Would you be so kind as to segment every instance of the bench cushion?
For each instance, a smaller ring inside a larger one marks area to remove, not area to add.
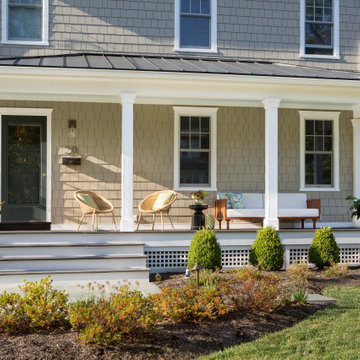
[[[278,217],[291,218],[313,217],[315,218],[319,216],[319,210],[317,209],[296,209],[290,208],[292,209],[279,209],[278,212]]]
[[[281,209],[305,209],[307,208],[306,195],[307,194],[301,193],[279,193],[278,196],[278,208]]]
[[[263,194],[259,193],[243,193],[243,208],[248,209],[264,209],[263,196]]]
[[[218,192],[217,194],[217,198],[221,200],[226,200],[226,205],[227,209],[232,209],[233,207],[231,196],[231,193],[229,192]]]
[[[231,218],[232,217],[237,218],[235,217],[250,218],[263,218],[265,215],[265,210],[263,209],[248,209],[245,208],[241,209],[228,209],[227,212],[227,217]]]

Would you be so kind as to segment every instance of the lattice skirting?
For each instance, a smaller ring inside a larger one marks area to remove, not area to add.
[[[149,249],[144,251],[147,258],[147,267],[153,271],[174,272],[185,270],[187,262],[188,250],[151,250]],[[222,250],[222,265],[225,269],[227,267],[231,268],[245,266],[249,264],[250,247],[234,248],[225,248],[225,246]]]
[[[339,247],[340,259],[340,263],[356,264],[360,263],[360,247],[356,246],[344,245],[345,246],[338,245]],[[289,265],[296,263],[308,263],[308,257],[309,247],[294,247],[292,248],[288,248],[289,254]]]

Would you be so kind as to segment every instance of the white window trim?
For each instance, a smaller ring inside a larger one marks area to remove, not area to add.
[[[317,192],[326,191],[340,191],[339,180],[339,120],[340,112],[320,111],[299,111],[300,117],[300,191],[319,191]],[[306,187],[305,182],[305,120],[329,120],[333,121],[333,187],[324,187],[320,186]]]
[[[42,0],[43,4],[42,5],[42,40],[40,41],[13,40],[8,40],[8,0],[2,0],[2,33],[1,41],[3,44],[26,45],[36,45],[49,46],[49,0]]]
[[[181,48],[180,45],[180,4],[181,0],[175,0],[175,9],[174,14],[175,12],[174,41],[174,51],[183,52],[188,52],[211,53],[218,53],[217,46],[217,0],[211,0],[211,22],[210,20],[211,28],[211,34],[210,32],[211,40],[211,46],[209,49],[197,48]]]
[[[208,107],[182,107],[174,106],[174,182],[174,190],[197,191],[200,187],[202,190],[213,191],[217,191],[217,114],[218,108]],[[210,186],[205,187],[201,185],[193,187],[180,186],[180,116],[205,116],[210,117]]]
[[[46,116],[47,132],[46,136],[47,138],[47,150],[46,163],[47,167],[46,182],[46,221],[51,223],[51,206],[52,190],[51,186],[52,182],[52,161],[51,163],[52,156],[51,152],[52,146],[51,142],[52,126],[52,115],[53,109],[45,108],[0,108],[0,149],[2,148],[1,139],[2,120],[2,116],[6,115],[35,116]],[[0,199],[1,197],[1,155],[0,157]]]
[[[305,0],[300,0],[300,58],[325,59],[340,59],[340,39],[339,41],[340,36],[339,23],[340,23],[339,16],[340,11],[339,10],[339,0],[333,0],[333,55],[319,55],[305,54],[305,13],[306,15],[305,8]]]

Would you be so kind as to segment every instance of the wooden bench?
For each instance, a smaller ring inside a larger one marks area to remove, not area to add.
[[[314,230],[316,227],[316,221],[320,219],[321,211],[321,203],[320,199],[306,200],[306,194],[300,193],[279,193],[278,198],[278,216],[279,220],[288,221],[301,220],[301,227],[304,228],[304,220],[312,220]],[[264,204],[264,195],[260,193],[243,193],[243,207],[239,209],[233,209],[228,207],[227,199],[219,199],[215,201],[215,218],[219,223],[219,229],[221,229],[221,223],[223,219],[227,224],[227,229],[230,229],[230,220],[243,220],[255,222],[259,222],[262,226],[265,215]]]

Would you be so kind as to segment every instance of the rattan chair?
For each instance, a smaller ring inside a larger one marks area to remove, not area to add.
[[[95,225],[98,231],[98,215],[101,214],[111,213],[113,221],[115,231],[117,231],[115,219],[114,214],[114,208],[111,202],[107,199],[99,194],[95,192],[84,190],[79,190],[74,193],[75,200],[76,199],[80,206],[82,212],[82,216],[79,223],[77,230],[78,232],[80,229],[80,227],[84,219],[85,215],[92,215],[91,229],[93,232]],[[80,194],[86,194],[92,197],[92,198],[98,207],[97,209],[86,204],[77,196]]]
[[[140,214],[138,219],[137,228],[138,231],[140,223],[143,214],[153,214],[152,230],[154,230],[155,218],[156,214],[160,214],[161,219],[162,231],[164,231],[163,213],[164,215],[165,213],[168,217],[173,230],[175,230],[171,219],[169,213],[171,206],[177,198],[177,193],[173,191],[169,190],[162,190],[164,191],[159,191],[151,194],[141,201],[138,207]],[[163,207],[157,210],[153,210],[153,206],[159,194],[163,193],[173,193],[174,195],[170,201]]]

